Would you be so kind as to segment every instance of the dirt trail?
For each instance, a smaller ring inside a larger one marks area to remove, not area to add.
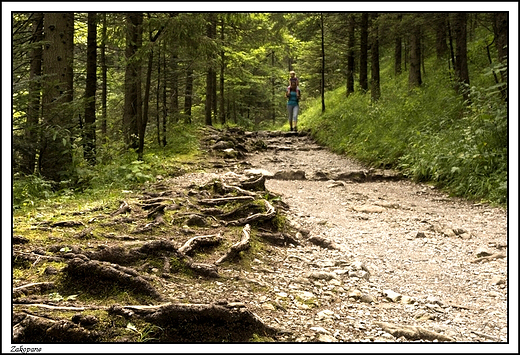
[[[125,328],[129,322],[147,322],[157,342],[249,341],[253,335],[267,336],[277,342],[506,342],[508,338],[507,211],[448,197],[429,186],[410,182],[391,171],[369,169],[351,159],[331,153],[316,144],[307,136],[290,132],[225,132],[207,129],[206,148],[211,156],[202,172],[167,176],[135,193],[114,212],[82,211],[84,222],[44,224],[50,238],[58,226],[77,236],[78,245],[53,245],[43,257],[68,263],[64,270],[54,270],[46,283],[28,286],[14,280],[14,331],[20,341],[29,342],[43,330],[49,334],[45,341],[60,341],[54,334],[66,328],[69,338],[62,341],[136,341]],[[86,278],[91,273],[104,280],[101,284],[117,282],[121,288],[146,294],[142,305],[91,306],[80,302],[54,303],[27,295],[58,287],[54,283],[63,273],[73,287],[81,283],[86,285],[82,291],[96,296]],[[12,252],[25,263],[36,265],[45,251],[37,250],[21,235],[20,243]],[[71,322],[48,310],[106,310],[108,317],[76,314]],[[41,314],[27,313],[28,304],[44,303]],[[38,290],[29,292],[29,286]]]

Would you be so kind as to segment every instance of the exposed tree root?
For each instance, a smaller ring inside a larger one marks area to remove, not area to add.
[[[243,201],[254,201],[254,197],[250,196],[237,196],[233,197],[216,198],[212,199],[205,199],[199,200],[199,203],[207,205],[221,205],[226,204],[230,202]]]
[[[286,234],[282,233],[269,233],[263,232],[258,234],[259,237],[267,241],[272,244],[276,245],[285,246],[289,244],[297,245],[301,245],[300,244],[295,238],[293,238]]]
[[[194,237],[190,239],[181,247],[177,250],[183,254],[189,255],[196,249],[205,247],[209,246],[213,246],[217,245],[221,243],[223,239],[219,233],[215,235],[199,236]]]
[[[250,246],[249,242],[250,240],[250,225],[248,224],[243,228],[242,232],[242,236],[240,241],[231,246],[230,250],[223,256],[216,261],[215,263],[216,265],[220,264],[225,261],[232,259],[237,256],[239,252],[248,249]]]
[[[224,225],[231,225],[236,226],[250,224],[254,222],[260,222],[264,221],[269,220],[275,217],[276,213],[275,209],[267,200],[263,200],[266,207],[266,213],[260,213],[254,214],[250,216],[233,221],[228,222],[224,222]]]
[[[111,216],[112,217],[131,211],[131,209],[129,205],[126,201],[123,201],[120,206],[119,209],[112,213]]]
[[[92,260],[85,261],[80,258],[73,258],[64,269],[68,276],[74,279],[87,280],[91,280],[95,282],[99,280],[104,280],[119,284],[136,292],[144,294],[158,300],[163,300],[162,296],[149,281],[145,280],[138,272],[132,269],[120,267],[116,265],[112,265],[108,263]]]
[[[40,293],[55,288],[55,284],[52,282],[41,282],[37,283],[32,283],[20,286],[13,289],[13,298],[15,298],[19,297],[23,295],[28,295],[36,293]]]
[[[12,317],[20,320],[13,327],[13,342],[16,343],[79,343],[95,341],[99,336],[96,332],[92,332],[70,321],[64,320],[54,320],[33,315],[23,314],[18,314]]]

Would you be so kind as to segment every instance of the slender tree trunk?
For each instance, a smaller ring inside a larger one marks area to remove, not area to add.
[[[163,128],[162,142],[162,146],[166,146],[167,142],[166,138],[167,128],[167,121],[168,117],[167,106],[167,82],[166,77],[163,82],[162,93],[162,100],[163,104],[162,107],[163,119],[162,124],[163,122],[162,130]],[[166,74],[166,48],[167,50],[166,42],[163,42],[164,47],[163,52],[163,62],[162,60],[163,68],[163,72],[165,76]],[[174,112],[175,116],[178,112]],[[177,104],[177,109],[178,107],[178,102]],[[159,130],[159,126],[157,129]]]
[[[138,124],[137,117],[140,106],[140,100],[138,100],[138,92],[137,87],[140,86],[140,64],[135,57],[137,50],[138,38],[138,18],[137,13],[128,13],[126,16],[126,27],[127,27],[125,56],[126,60],[125,79],[125,98],[123,120],[123,128],[125,143],[127,147],[134,148],[138,148],[138,143],[136,139],[138,136]]]
[[[494,14],[493,28],[494,30],[495,43],[498,54],[498,61],[505,67],[500,72],[503,83],[507,85],[508,71],[508,60],[507,56],[508,50],[508,13],[501,12]],[[507,101],[507,86],[505,85],[501,89],[501,93],[503,98]]]
[[[221,59],[220,72],[220,106],[219,113],[220,123],[224,125],[226,123],[225,108],[225,93],[224,88],[225,80],[224,76],[225,72],[225,52],[223,47],[220,54]],[[221,23],[221,40],[222,46],[224,45],[225,35],[225,18],[222,14]]]
[[[402,72],[402,41],[401,28],[402,16],[400,13],[397,17],[396,36],[394,42],[394,72],[396,77],[400,75]]]
[[[70,105],[73,99],[73,45],[74,23],[74,13],[44,13],[44,36],[45,44],[42,57],[43,63],[43,74],[46,78],[43,84],[42,109],[43,126],[39,162],[39,172],[46,178],[54,182],[58,182],[70,179],[72,175],[72,159],[71,132],[73,124],[73,112]]]
[[[326,111],[325,110],[325,55],[324,34],[324,24],[323,13],[320,14],[321,32],[321,90],[322,108],[322,112]]]
[[[184,106],[185,122],[187,123],[191,123],[191,112],[192,102],[193,80],[193,70],[190,63],[189,65],[188,63],[188,67],[186,70],[186,78],[185,95]]]
[[[467,59],[467,14],[462,12],[455,14],[455,26],[456,48],[456,62],[455,71],[458,84],[458,90],[462,94],[464,102],[468,102],[469,98],[467,87],[470,83],[469,78],[469,73]]]
[[[371,52],[371,98],[373,102],[379,100],[381,94],[380,85],[380,76],[379,53],[379,31],[377,19],[378,15],[377,13],[373,13],[373,27],[372,31]]]
[[[170,111],[175,123],[177,123],[177,115],[179,112],[179,72],[178,57],[175,48],[171,56],[170,65],[172,71],[170,84],[171,90],[171,100],[170,107],[171,107]]]
[[[90,165],[95,165],[96,161],[96,101],[95,99],[97,83],[97,19],[96,21],[97,14],[89,11],[88,16],[87,56],[87,66],[85,96],[85,110],[84,117],[85,121],[84,134],[85,141],[84,148],[84,157]]]
[[[158,49],[157,62],[157,77],[156,100],[156,122],[157,138],[157,142],[159,146],[161,145],[160,126],[160,109],[161,87],[161,76],[162,52],[160,49],[160,45]]]
[[[346,95],[348,96],[354,92],[354,82],[355,60],[355,56],[354,52],[355,48],[355,14],[349,14],[348,19],[348,42],[347,47],[348,45],[347,60],[347,69],[346,78],[347,82],[346,87]]]
[[[410,37],[410,59],[409,82],[409,87],[411,88],[419,86],[422,84],[420,65],[421,64],[420,57],[421,52],[420,51],[420,25],[413,25],[411,30]]]
[[[440,13],[435,15],[435,26],[436,42],[436,51],[437,59],[441,60],[445,57],[448,52],[447,37],[447,19],[448,13]]]
[[[41,88],[42,60],[42,46],[41,42],[43,38],[43,13],[32,13],[32,36],[31,40],[33,47],[30,55],[31,59],[30,70],[29,102],[27,110],[27,118],[24,130],[24,136],[27,149],[24,153],[23,161],[21,167],[21,171],[26,174],[33,174],[35,169],[35,163],[38,138],[38,128],[40,116]]]
[[[361,20],[361,24],[360,31],[361,29],[360,38],[360,67],[359,72],[360,70],[360,76],[359,80],[361,89],[366,92],[368,89],[368,17],[369,13],[362,13]]]
[[[102,134],[106,143],[107,137],[107,74],[106,51],[107,29],[107,22],[106,13],[103,13],[102,28],[101,50],[100,53],[100,62],[102,77],[101,83],[102,87],[101,100],[102,109],[101,128]]]
[[[214,85],[216,82],[213,77],[216,75],[214,68],[214,58],[213,53],[208,55],[207,61],[206,84],[205,116],[205,124],[211,126],[212,122],[213,110],[215,106],[214,103],[214,96],[215,90]],[[206,34],[210,41],[215,38],[215,32],[216,27],[215,14],[211,13],[207,17]]]

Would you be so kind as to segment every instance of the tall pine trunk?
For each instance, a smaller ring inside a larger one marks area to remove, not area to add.
[[[456,13],[454,22],[456,46],[455,59],[455,73],[459,92],[462,96],[464,101],[468,103],[469,95],[467,88],[470,84],[469,77],[469,73],[467,59],[467,17],[466,13]]]
[[[184,107],[185,123],[191,123],[191,111],[192,103],[193,81],[193,68],[191,67],[191,63],[189,63],[186,72],[185,98],[184,99]]]
[[[140,117],[141,105],[141,101],[138,97],[140,94],[140,87],[141,83],[140,74],[141,73],[140,62],[135,56],[138,49],[139,21],[139,17],[137,13],[128,13],[126,16],[126,44],[125,57],[126,61],[125,78],[125,96],[124,101],[123,130],[125,143],[128,148],[138,148],[138,114]]]
[[[43,74],[47,79],[43,82],[42,111],[43,124],[39,162],[39,172],[46,178],[54,182],[58,182],[70,179],[73,175],[72,168],[72,157],[71,134],[73,123],[73,112],[71,105],[73,98],[73,46],[74,24],[74,13],[44,13],[44,38],[45,44],[43,52]]]
[[[29,102],[27,110],[27,117],[26,124],[24,128],[24,137],[27,149],[24,152],[23,162],[20,167],[22,172],[26,174],[33,174],[35,169],[35,163],[38,138],[38,128],[40,117],[41,87],[42,61],[42,46],[41,42],[43,37],[43,13],[34,13],[32,16],[32,36],[31,41],[33,46],[31,50],[30,57],[31,58],[29,80],[30,78],[29,95]]]
[[[101,117],[101,130],[103,137],[106,143],[108,137],[107,136],[107,74],[106,51],[107,29],[107,22],[106,13],[103,13],[102,22],[102,35],[100,53],[101,81],[101,104],[102,108]]]
[[[325,110],[325,54],[324,33],[324,24],[323,13],[320,14],[321,32],[321,92],[322,112],[326,111]]]
[[[348,19],[348,41],[347,48],[348,46],[347,59],[347,70],[346,77],[347,75],[346,81],[347,79],[346,88],[346,95],[348,96],[354,92],[354,82],[355,60],[354,48],[355,44],[355,14],[349,14]]]
[[[421,48],[420,44],[421,34],[420,25],[414,24],[411,29],[410,38],[410,60],[409,79],[408,81],[410,89],[421,85],[422,84],[421,71],[420,72],[421,60],[420,56],[421,54]]]
[[[397,18],[397,23],[395,32],[394,49],[394,73],[396,77],[400,75],[402,72],[402,36],[401,31],[402,15],[398,13]]]
[[[360,30],[360,59],[359,80],[360,86],[362,90],[366,92],[368,89],[368,19],[369,13],[362,13],[361,19]]]
[[[95,98],[97,82],[97,26],[96,13],[90,12],[89,11],[88,16],[87,56],[86,75],[85,102],[85,110],[84,117],[85,121],[84,134],[85,143],[84,144],[84,156],[88,163],[95,166],[96,160],[96,103]]]
[[[371,98],[373,102],[379,100],[381,94],[380,85],[380,76],[379,53],[379,29],[377,19],[378,15],[375,13],[371,16],[373,16],[372,40],[371,43]]]

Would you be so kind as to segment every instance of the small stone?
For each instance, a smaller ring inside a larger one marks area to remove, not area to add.
[[[485,248],[480,248],[476,251],[476,255],[478,258],[483,257],[490,256],[494,254]]]
[[[361,302],[368,303],[376,302],[376,299],[372,296],[367,294],[363,294],[360,299]]]
[[[442,234],[447,237],[455,237],[456,235],[456,234],[452,229],[448,228],[447,228],[443,230],[442,229]]]
[[[330,319],[334,317],[334,312],[330,310],[324,310],[318,313],[317,312],[316,318],[317,320]]]
[[[500,276],[497,275],[493,277],[490,282],[491,282],[492,285],[498,285],[505,284],[505,279]]]
[[[436,304],[440,306],[442,306],[443,305],[442,300],[441,302],[439,298],[432,296],[427,296],[426,301],[428,303],[432,304]]]
[[[337,277],[338,276],[334,273],[330,272],[311,272],[308,277],[312,279],[320,280],[324,280],[328,281],[332,279]]]
[[[415,301],[415,299],[409,296],[405,296],[407,295],[403,296],[402,295],[401,302],[403,304],[413,304]]]
[[[360,299],[361,298],[363,294],[359,290],[356,289],[349,291],[347,295],[349,296],[348,297],[356,299]]]
[[[323,334],[329,334],[331,333],[324,328],[322,327],[311,327],[310,330],[312,330],[316,332],[316,333]]]
[[[391,290],[384,290],[383,293],[385,297],[393,302],[398,302],[401,300],[402,296],[402,295]]]
[[[488,294],[489,297],[493,297],[496,298],[500,297],[500,294],[499,293],[494,291],[490,291]]]
[[[349,271],[348,276],[351,277],[356,277],[360,279],[364,279],[368,280],[370,275],[369,273],[363,270],[358,270],[356,271]]]
[[[415,234],[415,238],[424,238],[426,237],[426,233],[421,231],[417,231]]]
[[[54,275],[58,273],[58,270],[54,267],[50,266],[48,267],[44,270],[44,272],[45,274],[50,275]]]
[[[270,303],[263,303],[261,307],[265,310],[269,310],[274,311],[276,309],[275,306]]]

